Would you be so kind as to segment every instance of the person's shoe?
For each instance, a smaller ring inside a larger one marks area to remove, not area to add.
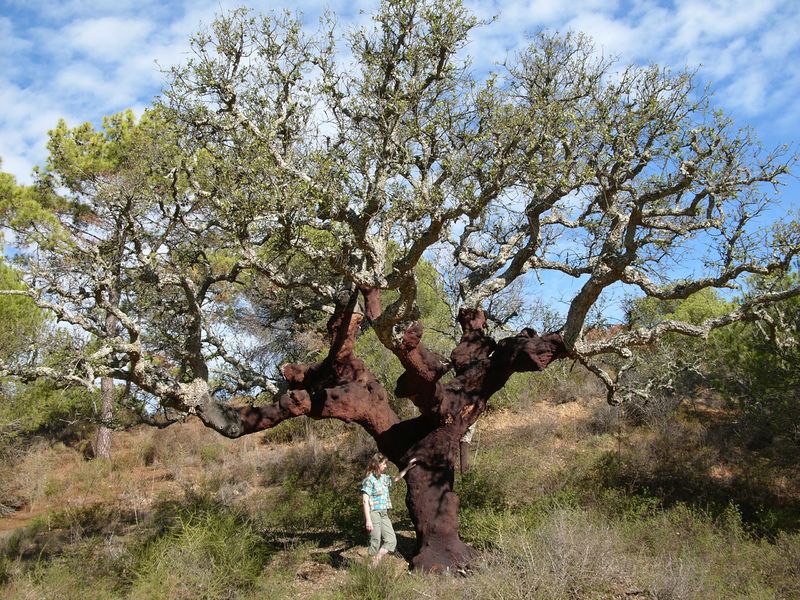
[[[388,552],[385,548],[380,548],[378,554],[374,556],[372,562],[373,566],[376,566],[380,561]]]

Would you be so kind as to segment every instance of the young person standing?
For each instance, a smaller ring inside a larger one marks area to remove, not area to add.
[[[371,458],[367,466],[361,488],[362,504],[366,528],[370,535],[369,555],[373,557],[373,564],[377,564],[387,553],[394,552],[396,545],[396,536],[391,522],[388,515],[388,510],[392,508],[389,492],[392,484],[400,480],[417,462],[417,458],[412,458],[406,467],[394,479],[385,473],[388,463],[386,457],[380,453],[376,453]]]

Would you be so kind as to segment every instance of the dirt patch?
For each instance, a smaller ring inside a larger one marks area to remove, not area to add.
[[[509,430],[518,429],[524,426],[551,425],[555,423],[584,421],[590,417],[590,410],[584,402],[574,402],[558,404],[542,403],[535,403],[529,410],[519,411],[505,409],[491,412],[483,417],[479,422],[478,427],[484,430],[489,438],[499,437]]]
[[[37,517],[47,512],[46,508],[38,508],[32,511],[25,507],[0,519],[0,534],[22,528],[26,527],[32,521]],[[0,539],[3,539],[1,534]]]

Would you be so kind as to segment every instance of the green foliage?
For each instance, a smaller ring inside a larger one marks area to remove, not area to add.
[[[17,380],[0,380],[0,437],[6,438],[38,432],[68,436],[79,432],[92,414],[92,395],[84,390],[60,389],[42,379],[25,384]],[[8,364],[25,363],[35,360],[36,356],[45,353],[37,346],[46,345],[58,345],[55,338],[64,337],[63,333],[46,334],[47,320],[45,313],[28,297],[8,295],[0,295],[0,361]],[[0,289],[25,289],[15,270],[0,258]]]
[[[205,500],[197,499],[193,504],[161,506],[161,514],[168,518],[168,526],[140,549],[132,568],[130,598],[228,598],[254,586],[270,554],[269,548],[250,522],[240,516]],[[167,514],[174,509],[174,514]]]
[[[466,509],[487,509],[504,506],[506,495],[504,475],[499,469],[485,468],[472,468],[467,474],[462,475],[458,488],[461,506]]]
[[[797,551],[800,535],[786,536],[776,545],[750,539],[737,522],[735,509],[730,509],[722,521],[683,504],[636,519],[610,519],[592,509],[576,507],[555,507],[534,527],[515,523],[509,518],[499,531],[496,547],[486,558],[485,566],[472,576],[467,597],[476,598],[519,599],[615,598],[636,589],[638,596],[657,598],[784,598],[793,597],[797,584],[787,559]]]
[[[224,447],[218,444],[207,444],[200,448],[199,456],[204,465],[209,465],[220,462],[223,456],[224,451]]]
[[[646,358],[643,369],[651,380],[661,368],[674,377],[673,390],[680,401],[692,387],[689,376],[679,374],[681,364],[689,364],[693,356],[703,356],[692,365],[695,375],[700,375],[704,384],[718,390],[743,412],[742,428],[755,447],[769,443],[775,435],[786,434],[797,436],[800,429],[800,379],[796,365],[800,363],[800,345],[794,333],[800,329],[800,301],[795,297],[775,304],[760,313],[764,321],[737,323],[723,329],[712,331],[707,340],[687,338],[676,335],[666,336]],[[632,301],[629,306],[629,321],[632,326],[651,327],[666,320],[674,319],[696,324],[733,310],[737,303],[723,301],[713,290],[703,290],[684,300],[660,301],[653,298],[642,298]],[[799,281],[798,274],[794,274],[781,278],[751,278],[745,297],[788,289]]]
[[[294,531],[305,530],[337,530],[352,539],[359,539],[363,533],[360,515],[361,507],[358,492],[362,477],[361,472],[366,457],[349,455],[350,448],[333,450],[320,448],[320,440],[313,438],[292,449],[279,465],[275,465],[266,473],[262,482],[268,486],[263,495],[263,501],[273,506],[270,510],[262,512],[258,519],[267,528],[284,527]],[[395,508],[395,519],[400,518],[405,514],[403,498],[405,486],[399,483],[392,488],[392,497]]]
[[[31,298],[11,295],[0,295],[0,360],[10,361],[17,359],[20,354],[26,353],[44,324],[45,315],[35,304]],[[0,257],[0,290],[22,290],[26,288],[20,280],[17,272]]]
[[[641,297],[630,300],[628,306],[628,323],[633,327],[652,327],[664,321],[671,320],[683,321],[697,325],[710,318],[716,317],[730,311],[733,307],[732,303],[726,301],[720,297],[718,292],[712,288],[706,288],[682,300],[661,300],[651,297]]]
[[[48,151],[50,152],[46,171],[50,174],[58,174],[62,184],[75,191],[83,191],[90,182],[96,182],[100,176],[112,174],[134,158],[133,154],[137,127],[133,111],[129,110],[103,118],[102,129],[98,132],[90,122],[71,129],[62,118],[53,130],[49,131]]]
[[[453,317],[440,275],[429,261],[422,259],[415,269],[415,277],[417,281],[417,304],[420,316],[420,320],[424,327],[423,340],[427,348],[441,354],[447,358],[454,347],[458,335],[454,329]],[[403,367],[391,351],[385,348],[371,328],[357,339],[356,348],[357,355],[363,358],[369,369],[373,372],[384,387],[392,394],[397,378],[403,373]],[[392,396],[391,400],[395,409],[404,415],[414,408],[407,402],[401,402]],[[388,304],[394,300],[397,294],[390,292],[384,294],[384,302]]]
[[[645,395],[630,394],[626,399],[625,414],[627,419],[642,422],[660,418],[676,409],[684,399],[688,398],[704,385],[708,385],[708,376],[714,362],[715,349],[724,348],[730,345],[736,336],[739,325],[735,324],[725,328],[711,330],[706,339],[674,333],[664,335],[638,354],[635,359],[635,368],[628,370],[622,378],[624,385],[633,389],[646,390]],[[706,288],[681,300],[661,300],[650,297],[641,297],[629,300],[627,307],[627,324],[632,328],[652,328],[667,322],[680,322],[692,325],[702,325],[715,318],[731,312],[736,308],[736,303],[722,299],[716,289]]]
[[[106,570],[107,565],[98,563],[97,557],[88,551],[84,551],[38,564],[32,569],[14,577],[3,591],[5,600],[26,600],[33,598],[40,600],[58,600],[88,597],[99,600],[122,600],[125,596],[118,592],[118,582],[114,573]],[[89,563],[93,568],[86,568]]]
[[[724,465],[724,449],[709,445],[703,432],[698,432],[696,425],[683,423],[673,418],[668,426],[620,452],[610,451],[601,454],[583,480],[586,490],[596,488],[604,491],[596,498],[610,518],[623,517],[635,519],[657,512],[659,505],[667,507],[683,503],[702,510],[711,517],[724,520],[733,505],[744,528],[751,534],[773,539],[783,530],[800,530],[800,502],[795,498],[781,497],[771,484],[776,472],[766,473],[757,463],[741,466],[723,480],[709,475],[720,465]],[[797,452],[789,446],[784,451]]]
[[[374,568],[369,561],[363,561],[352,564],[348,570],[346,582],[343,589],[344,593],[344,598],[356,600],[402,600],[410,597],[414,590],[414,582],[409,579],[404,569],[398,569],[397,565],[390,559],[385,559]]]
[[[39,433],[62,439],[81,437],[85,436],[95,413],[95,405],[98,393],[91,393],[82,388],[57,388],[49,381],[41,379],[27,384],[7,384],[4,390],[0,392],[0,421],[8,426],[13,425],[14,432],[21,435]]]
[[[362,529],[358,516],[360,509],[356,492],[358,486],[355,481],[350,489],[341,489],[320,487],[311,489],[298,485],[297,479],[289,479],[279,488],[270,489],[264,492],[264,501],[274,507],[258,519],[261,524],[268,528],[285,528],[290,531],[321,530],[336,530],[353,539],[357,539]]]
[[[415,269],[415,276],[417,280],[417,303],[420,313],[420,319],[425,329],[424,336],[426,347],[448,358],[461,332],[453,321],[453,309],[444,289],[444,285],[440,274],[428,260],[421,260]]]
[[[742,411],[741,434],[750,439],[749,443],[754,449],[768,444],[778,435],[800,436],[800,378],[797,366],[800,362],[800,346],[795,333],[800,330],[800,300],[792,298],[761,310],[763,321],[736,323],[723,329],[713,330],[706,340],[672,334],[664,337],[644,358],[636,376],[644,380],[661,378],[670,382],[670,393],[677,404],[701,383],[715,388]],[[651,327],[670,319],[698,324],[736,309],[737,302],[724,302],[714,290],[703,290],[684,300],[661,301],[653,298],[640,298],[630,302],[628,314],[630,326]],[[745,297],[788,289],[799,281],[797,273],[781,278],[751,278]],[[634,414],[644,409],[634,401],[627,413]]]
[[[794,298],[776,304],[763,312],[767,322],[748,323],[732,330],[725,343],[712,346],[709,353],[713,366],[711,373],[716,386],[743,409],[752,432],[754,446],[766,442],[774,435],[788,434],[800,440],[800,368],[800,339],[796,336],[800,328],[800,299]],[[751,280],[752,292],[781,290],[797,284],[800,279],[800,275],[794,273],[782,279],[764,278]]]
[[[49,194],[39,186],[21,186],[16,183],[16,180],[11,174],[0,172],[0,226],[9,227],[16,231],[42,226],[52,226],[55,222],[51,209],[51,202],[57,199],[53,195]],[[2,248],[2,234],[0,230],[0,248]],[[0,168],[3,163],[0,159]]]
[[[11,567],[10,560],[4,555],[0,557],[0,587],[7,583],[11,576]]]

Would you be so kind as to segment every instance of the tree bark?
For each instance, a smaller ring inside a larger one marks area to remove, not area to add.
[[[107,460],[111,460],[112,438],[112,430],[110,426],[114,417],[115,392],[113,377],[101,377],[101,404],[100,425],[97,433],[94,454],[95,458],[99,458]],[[109,336],[113,335],[118,321],[115,316],[109,312],[106,316],[105,321],[106,332]],[[116,308],[119,304],[119,292],[115,287],[110,294],[109,302]]]
[[[96,458],[111,460],[112,436],[112,429],[106,425],[110,424],[114,416],[114,380],[108,376],[101,378],[101,423],[97,432],[94,455]]]
[[[414,454],[421,457],[417,467],[408,472],[406,504],[415,528],[417,543],[415,553],[411,561],[413,568],[425,571],[436,571],[454,570],[469,563],[476,552],[459,538],[459,498],[454,492],[454,456],[459,440],[448,427],[436,430],[417,443]]]
[[[544,370],[552,361],[568,356],[567,350],[558,332],[539,336],[531,329],[525,329],[516,335],[497,342],[486,333],[486,316],[480,309],[461,309],[459,317],[463,333],[460,341],[447,361],[425,349],[421,342],[422,328],[417,321],[409,327],[395,352],[407,370],[397,381],[396,395],[410,398],[420,409],[420,417],[399,424],[387,433],[403,433],[379,441],[379,449],[401,469],[415,456],[419,466],[409,471],[406,503],[417,535],[417,548],[411,562],[414,568],[429,571],[455,570],[467,564],[476,552],[460,539],[458,514],[459,500],[454,491],[455,460],[459,454],[461,437],[485,410],[490,397],[503,386],[514,372]],[[444,385],[438,381],[451,367],[456,376]],[[373,296],[371,312],[375,312],[375,300]]]
[[[358,423],[375,439],[378,449],[402,471],[415,456],[419,465],[408,472],[406,502],[417,536],[417,547],[411,561],[414,568],[426,571],[455,570],[467,564],[476,552],[459,538],[459,500],[454,491],[455,468],[461,437],[485,410],[490,397],[503,386],[514,372],[543,370],[551,361],[567,356],[567,350],[558,332],[541,336],[527,328],[514,336],[496,341],[485,332],[486,318],[482,310],[462,310],[459,316],[463,331],[461,339],[448,360],[426,349],[422,343],[422,325],[418,322],[409,323],[393,350],[406,370],[398,379],[395,392],[398,397],[408,397],[420,410],[419,416],[402,422],[389,405],[387,392],[352,350],[363,315],[355,312],[355,296],[351,296],[347,306],[340,305],[327,324],[332,343],[327,357],[317,364],[286,364],[283,370],[289,389],[269,405],[234,408],[211,401],[197,405],[197,413],[207,425],[230,437],[236,437],[273,427],[285,419],[303,415],[316,419],[331,418]],[[368,316],[374,317],[379,309],[374,290],[366,294]],[[443,385],[440,380],[450,369],[455,372],[455,377]]]

